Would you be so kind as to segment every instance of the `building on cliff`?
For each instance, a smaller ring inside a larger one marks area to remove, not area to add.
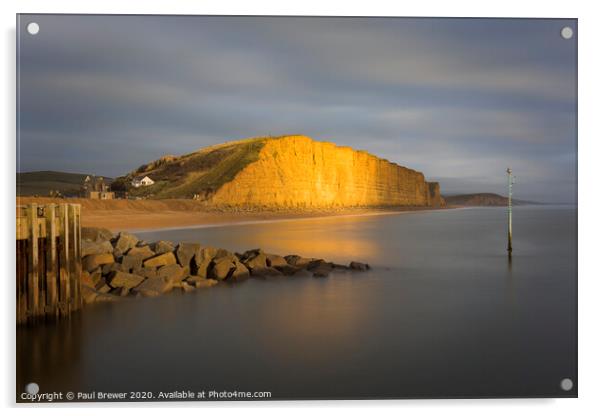
[[[84,179],[81,189],[81,193],[84,198],[95,199],[100,199],[104,200],[109,199],[114,199],[115,195],[114,192],[111,192],[109,184],[105,182],[105,178],[101,176],[94,176],[87,175]]]
[[[154,182],[150,177],[146,176],[142,177],[137,177],[132,180],[131,185],[135,188],[137,188],[143,186],[150,186],[154,184]]]
[[[322,209],[346,207],[403,207],[408,206],[439,207],[444,205],[438,183],[426,181],[422,173],[399,165],[365,152],[327,142],[319,142],[305,136],[284,136],[243,140],[214,146],[158,164],[150,163],[153,169],[141,173],[139,169],[130,175],[151,175],[155,180],[153,195],[157,198],[195,198],[217,206],[277,209],[284,208],[315,208]]]

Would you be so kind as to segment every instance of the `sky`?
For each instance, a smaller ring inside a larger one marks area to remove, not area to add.
[[[428,181],[440,181],[443,194],[479,192],[506,193],[506,167],[511,166],[517,178],[513,194],[518,198],[548,202],[576,203],[577,178],[576,87],[577,29],[575,20],[525,19],[333,18],[269,17],[21,15],[18,27],[18,124],[17,171],[55,170],[117,177],[165,154],[185,154],[208,145],[255,136],[298,134],[363,150],[424,173]],[[571,26],[576,36],[567,40],[560,36],[561,28]],[[27,34],[26,25],[35,21],[40,26],[38,35]]]

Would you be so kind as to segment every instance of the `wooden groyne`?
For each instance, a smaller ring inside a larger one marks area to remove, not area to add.
[[[80,205],[72,204],[50,204],[40,205],[34,203],[17,207],[16,218],[16,277],[17,323],[21,324],[46,319],[53,319],[67,316],[72,312],[79,309],[82,305],[80,289],[81,261],[81,242]]]

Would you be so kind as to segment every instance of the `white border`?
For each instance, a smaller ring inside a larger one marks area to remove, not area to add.
[[[602,18],[593,1],[558,1],[532,2],[509,0],[496,2],[472,1],[437,1],[405,2],[333,0],[305,0],[301,2],[267,1],[258,0],[221,2],[217,1],[153,0],[126,3],[122,0],[88,1],[66,1],[22,0],[11,3],[1,2],[3,33],[3,53],[2,78],[4,95],[1,115],[4,129],[2,175],[4,202],[1,206],[4,233],[0,253],[4,267],[3,281],[4,311],[2,318],[3,341],[1,346],[3,363],[0,392],[3,406],[14,407],[14,313],[9,281],[14,275],[15,109],[15,13],[94,13],[191,14],[245,14],[401,16],[550,17],[579,18],[579,177],[580,181],[579,212],[579,399],[461,400],[294,402],[131,404],[114,404],[66,406],[62,405],[44,406],[43,411],[55,414],[90,412],[100,414],[119,408],[144,407],[144,412],[162,415],[167,407],[195,412],[243,412],[251,414],[279,413],[302,414],[339,410],[351,414],[364,414],[368,411],[397,414],[401,411],[424,414],[469,415],[505,415],[516,412],[547,415],[592,414],[600,411],[601,339],[600,323],[602,298],[602,273],[599,261],[601,228],[599,211],[602,207],[598,169],[602,136],[599,125],[602,109],[598,101],[602,94],[599,77],[602,72],[600,48]],[[34,408],[25,407],[27,414]]]

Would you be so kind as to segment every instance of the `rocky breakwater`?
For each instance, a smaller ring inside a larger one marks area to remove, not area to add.
[[[314,277],[320,278],[327,277],[333,272],[350,270],[355,271],[364,271],[370,269],[368,264],[353,261],[348,265],[342,265],[315,258],[308,258],[293,254],[284,256],[267,253],[260,249],[249,250],[241,254],[197,243],[181,243],[177,244],[167,241],[160,241],[149,243],[138,239],[135,235],[125,232],[114,235],[109,230],[94,228],[82,228],[82,259],[81,290],[85,304],[104,301],[111,301],[126,297],[153,297],[170,292],[175,289],[187,292],[211,287],[222,282],[232,283],[249,278]]]

